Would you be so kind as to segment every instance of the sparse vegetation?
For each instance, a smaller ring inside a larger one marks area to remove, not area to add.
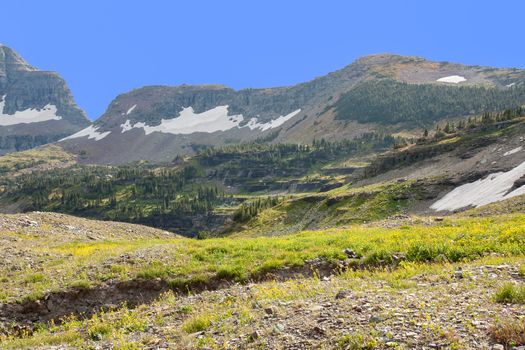
[[[525,304],[525,285],[519,285],[508,283],[502,286],[496,293],[494,297],[497,302],[502,303],[508,303]]]
[[[508,348],[516,346],[525,345],[525,320],[521,319],[508,319],[499,321],[494,325],[490,328],[489,332],[493,340],[498,343],[504,345]]]

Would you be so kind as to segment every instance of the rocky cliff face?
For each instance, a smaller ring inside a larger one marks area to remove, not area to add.
[[[112,102],[103,116],[91,127],[67,139],[61,144],[70,151],[83,154],[86,161],[98,163],[120,163],[137,160],[170,161],[177,155],[191,153],[203,146],[214,146],[251,141],[304,143],[323,138],[333,140],[357,137],[370,131],[395,132],[418,128],[442,119],[460,117],[482,111],[487,107],[485,96],[497,96],[497,101],[493,101],[494,108],[511,107],[525,103],[525,71],[516,69],[501,69],[429,61],[422,58],[383,54],[364,57],[342,69],[304,83],[287,87],[235,90],[222,85],[149,86],[120,95]],[[375,91],[390,95],[388,100],[375,97]],[[448,105],[457,107],[450,114]],[[409,110],[411,118],[404,117]],[[395,107],[395,115],[389,111]]]
[[[0,154],[20,150],[27,149],[58,140],[88,126],[90,122],[83,111],[76,105],[70,91],[65,82],[59,75],[53,72],[40,71],[28,64],[14,50],[0,44]]]

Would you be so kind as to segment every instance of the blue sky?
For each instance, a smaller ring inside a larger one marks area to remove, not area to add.
[[[283,86],[301,82],[343,67],[362,55],[386,52],[471,64],[525,68],[525,52],[523,19],[525,1],[421,0],[417,1],[269,0],[260,1],[196,0],[179,1],[159,0],[138,1],[102,0],[79,1],[63,0],[2,0],[2,18],[0,22],[0,42],[13,48],[39,69],[58,71],[66,80],[79,104],[93,120],[102,114],[111,100],[119,94],[144,85],[194,83],[222,83],[235,88]]]

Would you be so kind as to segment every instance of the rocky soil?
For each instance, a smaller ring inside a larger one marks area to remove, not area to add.
[[[523,347],[498,344],[490,337],[491,329],[500,321],[517,320],[525,316],[525,305],[499,304],[493,300],[494,291],[504,282],[523,283],[524,279],[518,272],[516,265],[509,264],[493,265],[470,264],[461,266],[434,266],[412,276],[406,273],[351,273],[319,279],[313,278],[288,281],[234,286],[221,290],[177,296],[168,293],[154,303],[132,310],[133,316],[146,322],[142,330],[134,332],[126,332],[126,341],[146,349],[187,349],[192,348],[215,349],[391,349],[523,349]],[[117,340],[102,335],[88,338],[83,346],[94,349],[116,349]],[[77,347],[66,344],[40,347],[44,349],[69,349]],[[122,317],[121,309],[111,317]],[[195,320],[204,320],[201,326]]]

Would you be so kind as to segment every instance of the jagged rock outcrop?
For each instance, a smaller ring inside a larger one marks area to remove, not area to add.
[[[83,111],[76,105],[70,91],[65,82],[57,73],[38,70],[27,63],[13,50],[0,44],[0,154],[32,148],[47,143],[56,141],[88,126],[90,122]]]

